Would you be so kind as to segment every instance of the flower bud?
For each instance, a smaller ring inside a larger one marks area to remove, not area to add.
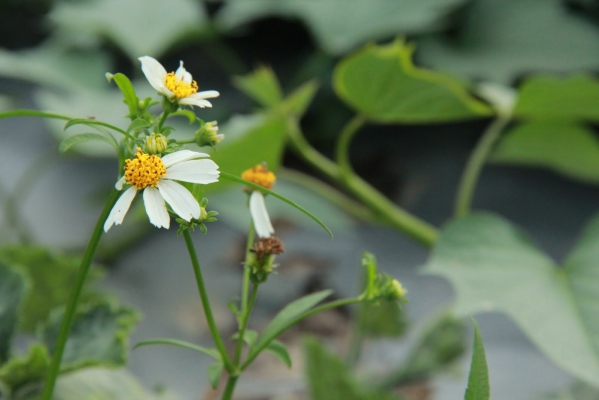
[[[152,134],[146,137],[146,141],[145,145],[147,153],[152,154],[161,154],[165,152],[168,146],[167,140],[165,136],[161,134],[152,133]]]
[[[275,256],[284,252],[283,242],[275,236],[272,236],[267,238],[261,238],[249,251],[253,253],[253,257],[251,257],[247,266],[251,270],[250,278],[255,283],[260,283],[265,282],[272,270],[278,266],[273,263]]]
[[[221,142],[224,138],[224,134],[218,134],[219,129],[217,125],[217,121],[211,121],[213,122],[208,122],[202,125],[199,130],[195,134],[195,141],[197,145],[201,147],[206,146],[212,146],[216,145]]]

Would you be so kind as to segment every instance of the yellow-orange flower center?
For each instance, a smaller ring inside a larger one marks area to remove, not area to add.
[[[125,167],[125,179],[127,183],[135,186],[140,190],[148,186],[157,187],[158,182],[162,177],[166,175],[166,168],[162,160],[159,156],[147,154],[142,152],[141,148],[138,148],[138,153],[136,154],[134,159],[127,159]]]
[[[246,180],[271,190],[276,180],[276,177],[274,173],[269,171],[264,165],[260,164],[243,172],[241,177]]]
[[[177,78],[174,72],[169,72],[166,76],[164,80],[165,87],[170,90],[173,94],[175,98],[180,99],[189,97],[193,94],[197,93],[198,89],[198,86],[195,80],[190,83],[184,81]]]

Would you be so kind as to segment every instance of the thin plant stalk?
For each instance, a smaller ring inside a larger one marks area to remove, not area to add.
[[[358,113],[343,128],[339,137],[336,148],[336,160],[344,176],[354,174],[349,158],[349,148],[353,138],[357,132],[366,122],[366,118]]]

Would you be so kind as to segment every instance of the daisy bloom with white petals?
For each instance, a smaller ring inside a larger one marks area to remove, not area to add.
[[[108,231],[112,226],[121,224],[134,198],[139,191],[143,191],[143,196],[146,212],[151,223],[159,228],[170,228],[170,217],[166,207],[165,201],[178,216],[186,221],[200,218],[201,208],[194,196],[183,186],[175,181],[205,184],[217,182],[219,177],[218,165],[213,161],[208,159],[209,155],[188,150],[181,150],[162,156],[147,154],[138,147],[138,152],[133,159],[126,159],[125,174],[114,186],[119,190],[123,190],[123,185],[132,185],[120,197],[111,211],[104,225],[104,231]]]
[[[256,232],[260,238],[269,238],[274,233],[274,229],[270,220],[265,204],[264,195],[258,190],[252,190],[250,195],[249,204],[250,211]],[[263,164],[260,164],[243,172],[241,177],[246,180],[271,190],[276,180],[276,177],[274,173],[268,170]]]
[[[195,80],[192,79],[192,76],[183,66],[182,60],[178,69],[174,72],[167,72],[163,66],[154,58],[147,56],[139,57],[142,66],[142,70],[152,87],[171,101],[176,102],[180,105],[184,105],[197,106],[202,108],[207,107],[212,107],[212,103],[205,99],[219,97],[219,92],[212,90],[198,92],[198,86]]]

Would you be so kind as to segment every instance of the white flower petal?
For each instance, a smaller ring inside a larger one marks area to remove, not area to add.
[[[200,206],[197,201],[187,189],[178,183],[170,180],[162,180],[158,182],[158,189],[163,198],[167,201],[175,213],[188,222],[193,218],[199,218],[200,214]]]
[[[189,150],[181,150],[166,155],[161,158],[166,168],[168,168],[178,163],[189,160],[197,158],[209,158],[209,155],[205,153],[201,153]]]
[[[131,204],[137,193],[137,188],[134,186],[124,192],[119,198],[112,209],[104,224],[104,231],[107,232],[113,225],[120,225],[122,222]]]
[[[153,88],[159,92],[165,94],[170,97],[173,93],[165,87],[164,82],[167,73],[163,66],[155,59],[148,56],[138,57],[142,65],[142,70],[144,74]]]
[[[172,179],[187,182],[203,184],[207,184],[217,182],[219,177],[218,165],[212,159],[202,159],[196,160],[185,161],[172,166],[167,169],[165,179]]]
[[[183,61],[180,61],[180,65],[178,69],[177,69],[175,73],[175,77],[180,80],[185,82],[191,84],[192,80],[192,75],[188,72],[186,70],[183,65]]]
[[[212,104],[207,100],[195,98],[194,99],[193,94],[191,97],[187,97],[180,100],[178,104],[183,105],[196,106],[202,108],[207,108],[205,107],[211,108]]]
[[[206,91],[201,91],[196,93],[191,96],[197,99],[201,99],[214,98],[219,97],[219,92],[214,90],[210,90]]]
[[[124,176],[120,179],[119,179],[115,185],[115,188],[120,191],[123,187],[123,185],[125,182],[125,176]]]
[[[256,232],[260,238],[267,238],[274,234],[274,229],[271,223],[265,204],[264,197],[262,193],[258,191],[253,191],[250,197],[249,205],[250,211]]]
[[[158,189],[149,186],[144,189],[143,197],[145,208],[150,221],[153,225],[159,228],[165,227],[164,228],[168,229],[170,225],[170,217],[167,211],[164,200]]]

